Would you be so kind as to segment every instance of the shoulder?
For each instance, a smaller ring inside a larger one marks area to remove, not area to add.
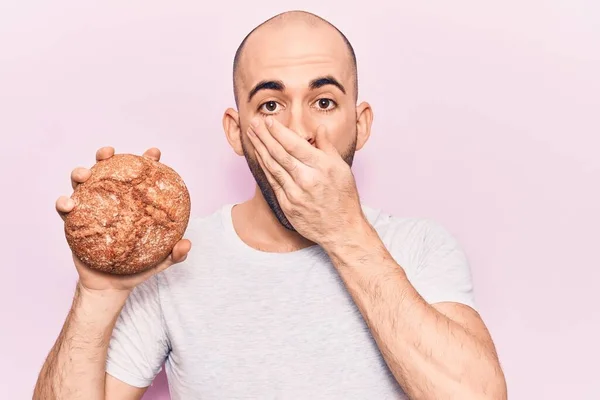
[[[443,302],[461,303],[476,309],[470,266],[467,257],[454,235],[445,227],[436,221],[425,218],[405,218],[393,216],[385,212],[368,209],[366,214],[370,216],[370,222],[374,226],[391,255],[406,272],[408,278],[416,289],[425,300],[431,304]]]
[[[422,248],[426,250],[437,243],[442,242],[448,242],[457,243],[455,236],[444,226],[438,222],[430,218],[397,216],[380,209],[376,209],[368,206],[363,206],[364,213],[370,223],[377,231],[384,241],[392,245],[399,245]]]
[[[369,221],[378,233],[390,253],[414,272],[418,272],[433,258],[445,255],[466,264],[466,258],[456,236],[446,227],[437,221],[429,218],[415,217],[406,217],[394,215],[379,209],[363,206],[363,210]]]

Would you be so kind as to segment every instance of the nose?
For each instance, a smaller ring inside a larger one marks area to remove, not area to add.
[[[288,119],[288,123],[287,127],[291,130],[297,134],[302,138],[306,140],[312,145],[314,145],[315,139],[314,135],[315,135],[314,129],[311,129],[311,125],[308,117],[304,115],[303,110],[298,109],[294,109],[290,114]]]

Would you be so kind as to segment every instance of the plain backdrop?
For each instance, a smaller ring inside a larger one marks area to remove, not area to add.
[[[224,109],[232,105],[231,64],[237,45],[254,26],[281,11],[300,8],[324,16],[346,33],[355,48],[359,64],[360,100],[370,101],[375,113],[372,139],[357,156],[355,171],[364,203],[398,215],[434,218],[458,237],[471,260],[479,308],[494,337],[507,378],[510,399],[599,399],[598,372],[600,325],[599,317],[600,245],[600,10],[597,1],[555,0],[465,1],[287,1],[265,2],[4,0],[0,1],[0,133],[1,215],[0,346],[0,398],[14,400],[29,399],[40,368],[59,332],[71,302],[76,277],[59,217],[55,215],[54,202],[59,195],[70,194],[69,173],[76,166],[92,166],[96,149],[111,144],[120,152],[140,153],[155,145],[163,151],[163,161],[177,170],[190,186],[195,217],[212,212],[223,203],[242,201],[252,195],[253,181],[244,161],[229,148],[220,123]],[[144,399],[169,399],[165,377],[161,374]]]

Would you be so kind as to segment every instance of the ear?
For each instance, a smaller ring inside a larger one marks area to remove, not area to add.
[[[236,154],[243,157],[243,151],[240,134],[241,130],[239,116],[238,112],[232,108],[228,108],[225,112],[223,116],[223,128],[227,139],[230,145]]]
[[[372,123],[373,119],[373,112],[371,107],[367,102],[363,102],[357,106],[357,119],[356,123],[357,125],[357,140],[356,151],[360,150],[365,144],[368,140],[370,136]]]

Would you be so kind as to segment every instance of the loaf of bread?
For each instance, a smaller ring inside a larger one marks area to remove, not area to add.
[[[75,189],[72,198],[75,202],[75,207],[67,216],[65,222],[65,232],[68,243],[74,255],[90,268],[111,274],[124,275],[139,273],[155,266],[168,257],[176,243],[182,239],[189,221],[191,204],[188,190],[182,178],[170,167],[145,157],[127,154],[119,154],[97,163],[91,169],[91,177]]]

